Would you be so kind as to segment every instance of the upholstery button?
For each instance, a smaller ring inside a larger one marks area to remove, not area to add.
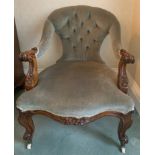
[[[94,43],[96,42],[95,38],[94,41],[93,39]]]
[[[89,46],[86,46],[86,50],[90,49],[89,48]]]
[[[79,17],[78,16],[76,12],[75,14],[75,18]]]
[[[98,26],[99,25],[95,24],[95,27],[98,28]]]
[[[81,28],[84,24],[83,21],[82,23],[81,21]]]
[[[88,35],[90,32],[90,30],[87,30]]]
[[[89,11],[88,19],[92,18],[91,17],[91,13]]]
[[[76,31],[75,27],[73,30],[74,34]]]
[[[80,41],[84,40],[82,39],[84,38],[80,37]]]
[[[68,40],[70,40],[70,37],[65,38]]]
[[[67,24],[71,23],[70,22],[69,18],[67,21]]]
[[[73,45],[73,49],[76,49],[76,47],[77,46]]]

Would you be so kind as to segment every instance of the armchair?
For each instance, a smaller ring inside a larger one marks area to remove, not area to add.
[[[121,48],[121,44],[120,25],[116,17],[111,13],[105,10],[98,8],[86,6],[74,6],[57,9],[50,14],[45,23],[41,40],[37,47],[31,49],[30,51],[22,52],[19,57],[21,61],[29,61],[29,69],[25,81],[25,88],[27,91],[20,95],[16,102],[17,107],[19,110],[19,116],[18,118],[19,122],[26,130],[23,138],[26,142],[26,147],[30,150],[34,131],[34,124],[31,116],[38,114],[45,115],[55,120],[68,125],[83,125],[101,118],[105,116],[111,116],[118,117],[120,121],[118,129],[118,137],[120,141],[121,151],[125,154],[125,146],[128,142],[128,139],[125,133],[132,123],[132,113],[134,110],[134,101],[127,95],[128,89],[128,81],[126,71],[126,64],[130,63],[134,63],[134,57],[128,53],[128,52]],[[47,68],[38,75],[37,68],[37,61],[36,54],[39,58],[47,50],[51,36],[55,33],[57,33],[61,39],[63,47],[63,56],[58,60],[56,64]],[[118,68],[118,75],[108,67],[100,57],[99,52],[100,47],[104,39],[109,34],[111,37],[113,49],[117,56],[121,56]]]

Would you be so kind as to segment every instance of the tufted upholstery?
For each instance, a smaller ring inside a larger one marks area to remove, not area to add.
[[[56,32],[61,39],[63,47],[63,55],[61,59],[62,60],[90,60],[101,61],[100,55],[99,54],[99,50],[102,43],[105,37],[109,34],[111,35],[112,41],[113,49],[115,53],[119,51],[121,48],[120,30],[120,26],[118,21],[114,15],[107,11],[102,9],[93,7],[85,6],[74,6],[70,7],[67,7],[59,9],[51,13],[45,23],[44,29],[43,33],[42,38],[38,47],[40,52],[39,51],[39,56],[43,54],[46,50],[48,46],[50,43],[50,39],[53,33]]]
[[[121,49],[120,26],[118,21],[114,15],[107,11],[99,8],[84,6],[73,6],[59,9],[51,13],[45,23],[41,40],[38,46],[39,52],[38,56],[41,56],[47,49],[50,43],[52,35],[56,32],[62,40],[63,50],[63,55],[59,61],[53,66],[51,66],[42,72],[39,77],[39,82],[37,86],[28,92],[24,92],[17,100],[17,108],[23,111],[36,110],[43,110],[62,116],[69,116],[78,118],[91,116],[106,111],[114,111],[121,112],[125,114],[134,109],[134,104],[132,99],[127,95],[123,93],[117,88],[116,81],[116,74],[107,67],[101,59],[99,54],[99,50],[102,42],[109,33],[111,35],[113,49],[116,54]]]
[[[117,88],[116,81],[116,74],[111,70],[104,64],[92,61],[87,62],[79,61],[67,61],[65,62],[59,63],[44,70],[40,75],[40,80],[38,85],[30,91],[25,92],[18,98],[17,103],[17,107],[23,111],[34,110],[42,110],[47,111],[54,114],[67,117],[74,117],[78,118],[83,117],[89,117],[105,111],[116,111],[121,112],[126,114],[130,111],[134,110],[134,104],[132,99],[127,95],[122,92]]]

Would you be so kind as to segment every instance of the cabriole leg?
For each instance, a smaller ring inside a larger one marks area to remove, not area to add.
[[[32,144],[32,140],[34,129],[34,124],[32,118],[32,113],[30,112],[21,112],[20,110],[18,120],[21,125],[25,128],[25,132],[23,138],[26,142],[26,147],[27,149],[31,149]]]
[[[118,136],[120,141],[121,147],[121,152],[124,153],[125,153],[126,149],[125,151],[125,144],[129,143],[128,142],[128,138],[125,133],[126,133],[127,129],[130,128],[131,124],[132,125],[132,112],[129,113],[125,115],[123,115],[120,117],[120,121],[118,129]]]

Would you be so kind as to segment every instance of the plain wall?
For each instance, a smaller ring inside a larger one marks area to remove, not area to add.
[[[135,60],[136,60],[134,65],[132,65],[128,66],[128,70],[137,83],[139,87],[140,85],[140,0],[131,0],[133,1],[132,4],[133,7],[132,8],[133,12],[132,10],[132,29],[131,36],[128,48],[129,52],[133,54],[135,56]]]
[[[18,34],[20,47],[21,51],[27,50],[37,45],[40,39],[44,22],[48,15],[54,10],[65,6],[80,5],[87,5],[99,7],[107,10],[113,13],[117,17],[120,22],[121,26],[122,38],[122,43],[123,47],[136,56],[136,61],[139,60],[139,45],[136,44],[139,40],[139,32],[137,19],[139,19],[138,12],[135,7],[138,7],[138,0],[15,0],[15,19],[17,27]],[[53,37],[53,41],[51,42],[51,46],[44,56],[38,60],[39,64],[39,69],[41,70],[50,65],[55,63],[57,59],[61,58],[62,52],[62,48],[60,45],[60,41],[57,37]],[[101,56],[107,64],[111,67],[116,68],[118,63],[114,55],[112,50],[110,37],[108,36],[104,41],[102,45],[100,50]],[[129,67],[129,71],[134,78],[139,84],[139,67],[137,62],[133,67]],[[26,64],[24,68],[27,68]]]

